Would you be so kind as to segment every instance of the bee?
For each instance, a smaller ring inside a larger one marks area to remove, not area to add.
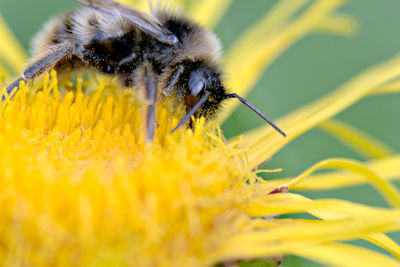
[[[93,69],[103,73],[116,76],[124,87],[143,88],[147,106],[145,124],[147,140],[152,141],[154,137],[156,124],[155,117],[155,107],[161,93],[163,97],[173,96],[186,110],[186,114],[171,132],[187,124],[191,125],[191,116],[211,119],[221,107],[222,102],[228,99],[235,98],[251,109],[285,137],[285,133],[260,111],[243,98],[234,93],[228,93],[222,82],[221,59],[221,44],[214,34],[183,16],[166,9],[161,9],[148,14],[112,0],[75,0],[84,5],[50,21],[34,40],[33,47],[35,56],[19,77],[6,88],[9,94],[21,81],[30,82],[51,69],[55,69],[59,73],[68,73],[75,70],[86,69]]]

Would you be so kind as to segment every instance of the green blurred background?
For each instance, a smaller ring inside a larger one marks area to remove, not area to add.
[[[326,94],[359,72],[400,52],[400,0],[349,0],[348,5],[341,9],[342,13],[350,14],[357,18],[361,26],[358,32],[350,37],[322,34],[317,34],[306,37],[292,47],[267,70],[262,79],[247,98],[270,117],[275,119]],[[386,143],[396,151],[400,151],[400,95],[387,95],[366,98],[336,117],[364,131]],[[295,140],[275,156],[266,166],[270,168],[284,168],[283,172],[265,177],[270,178],[296,175],[320,160],[331,157],[346,157],[362,160],[362,158],[332,137],[320,130],[314,129]],[[18,38],[27,49],[31,38],[48,18],[77,5],[73,0],[0,0],[0,11]],[[226,50],[244,30],[253,23],[274,4],[275,0],[259,0],[245,1],[234,1],[227,14],[217,28],[216,31]],[[341,198],[373,205],[384,206],[384,200],[368,185],[340,190],[334,190],[315,193],[303,192],[306,196],[313,198]],[[223,126],[225,135],[230,137],[263,124],[262,120],[245,108],[240,107]],[[290,257],[284,262],[284,266],[321,266],[296,257]],[[400,234],[393,233],[392,237],[400,243]],[[370,247],[374,246],[359,241],[355,241]],[[261,262],[251,266],[265,266]]]

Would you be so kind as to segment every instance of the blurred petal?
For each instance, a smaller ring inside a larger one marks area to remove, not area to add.
[[[26,62],[26,56],[24,50],[15,36],[9,29],[2,15],[0,13],[0,34],[1,38],[0,47],[0,59],[5,61],[13,70],[15,73],[19,73],[22,69],[23,64]]]
[[[298,194],[277,194],[267,196],[265,199],[255,203],[251,206],[250,211],[254,216],[259,216],[267,210],[271,216],[274,212],[277,214],[298,213],[307,212],[315,216],[324,220],[334,220],[357,216],[364,216],[372,213],[377,214],[385,210],[370,207],[363,205],[340,200],[327,199],[321,200],[311,200]],[[398,244],[382,233],[374,233],[359,237],[365,240],[383,248],[400,258],[400,248]],[[270,222],[267,223],[269,224],[266,228],[271,227]],[[297,224],[296,220],[290,223]],[[383,213],[379,216],[385,216]]]
[[[239,63],[254,49],[258,47],[260,43],[266,43],[272,38],[289,23],[291,18],[311,0],[302,0],[296,1],[286,0],[276,1],[276,4],[260,19],[252,26],[247,29],[232,45],[227,52],[225,58],[226,56],[225,64],[231,73],[238,73],[241,67]]]
[[[368,183],[364,176],[355,173],[338,171],[333,171],[331,172],[311,175],[306,179],[304,179],[295,184],[291,185],[291,190],[323,190],[340,188],[365,184]],[[400,155],[394,156],[379,160],[371,161],[365,164],[364,165],[382,178],[389,181],[400,179]],[[285,178],[269,181],[270,184],[277,187],[283,184],[290,183],[294,178]]]
[[[333,199],[324,199],[312,200],[301,195],[292,193],[286,193],[284,194],[272,194],[254,199],[248,209],[249,213],[254,217],[267,216],[278,214],[303,213],[308,213],[324,220],[339,220],[349,218],[365,217],[374,214],[381,216],[384,216],[388,213],[394,212],[392,210],[374,207],[343,200]]]
[[[343,0],[326,0],[316,1],[305,11],[298,17],[294,19],[289,17],[292,16],[308,2],[304,0],[296,1],[294,5],[292,1],[284,0],[278,2],[277,7],[273,9],[270,17],[266,17],[261,20],[247,32],[237,41],[238,45],[231,49],[234,52],[229,52],[226,61],[226,72],[230,78],[227,82],[227,87],[240,95],[245,96],[261,77],[267,67],[271,65],[276,59],[294,43],[311,32],[334,11],[343,4]],[[231,101],[226,106],[220,116],[219,114],[218,120],[222,122],[228,117],[239,104],[237,101]],[[265,37],[264,32],[268,35],[263,39],[258,38],[252,39],[258,34]],[[269,21],[273,23],[265,23]]]
[[[6,78],[7,77],[9,77],[9,73],[8,72],[4,66],[0,64],[0,85],[2,81],[2,80]]]
[[[257,231],[246,233],[240,233],[229,239],[225,248],[220,252],[224,255],[235,255],[239,257],[251,258],[250,257],[270,256],[286,254],[296,254],[296,248],[303,248],[307,250],[312,250],[314,246],[323,246],[324,243],[339,240],[350,240],[363,235],[373,234],[382,230],[398,230],[400,226],[398,222],[400,211],[385,212],[380,214],[385,217],[377,217],[369,215],[345,218],[332,221],[304,220],[299,220],[287,221],[284,223],[278,223],[274,225],[274,231]],[[352,256],[358,258],[363,258],[359,253]],[[341,259],[340,253],[335,256]],[[376,267],[382,265],[372,265]]]
[[[377,88],[370,93],[372,95],[379,94],[391,94],[400,93],[400,81],[396,81],[383,85]]]
[[[400,260],[400,246],[394,241],[390,238],[384,234],[380,233],[376,233],[378,234],[372,234],[368,236],[363,238],[365,240],[374,244],[375,244],[380,247],[385,249],[391,253],[399,260]]]
[[[202,0],[200,1],[192,1],[189,7],[188,12],[191,18],[205,26],[211,29],[215,27],[224,15],[232,3],[232,0]]]
[[[351,160],[345,159],[327,159],[329,160],[324,160],[316,164],[302,173],[301,175],[286,184],[282,184],[281,186],[291,188],[291,186],[301,182],[302,180],[306,179],[309,175],[317,170],[327,168],[332,169],[339,169],[348,170],[355,173],[361,174],[364,178],[367,181],[376,188],[387,201],[389,204],[395,207],[400,208],[400,192],[392,185],[387,181],[383,179],[378,175],[360,163]]]
[[[382,142],[367,134],[343,122],[336,120],[333,119],[322,122],[318,127],[329,133],[340,141],[356,152],[368,159],[376,159],[388,157],[396,153],[392,149]]]
[[[250,165],[254,167],[258,166],[267,160],[287,144],[301,134],[315,127],[322,122],[333,117],[337,114],[363,98],[376,88],[400,75],[400,56],[397,55],[390,60],[368,69],[356,76],[346,83],[328,95],[301,108],[287,115],[276,123],[287,133],[287,138],[283,138],[270,127],[263,126],[244,135],[244,141],[250,149],[248,153]]]
[[[396,267],[400,266],[398,262],[388,256],[375,252],[371,250],[354,246],[341,244],[334,244],[328,243],[322,244],[306,245],[303,243],[287,244],[278,242],[274,245],[266,244],[260,242],[256,245],[248,247],[248,243],[236,244],[240,249],[235,250],[228,246],[226,254],[232,254],[237,253],[237,258],[241,258],[241,257],[250,259],[263,257],[265,255],[271,257],[275,255],[296,255],[307,258],[318,262],[327,264],[327,266],[341,266],[345,267],[364,266],[372,267],[381,266],[392,266]],[[241,253],[244,250],[246,254]]]
[[[400,266],[399,262],[393,259],[388,256],[378,253],[372,250],[350,245],[344,244],[326,244],[322,245],[311,246],[306,248],[305,247],[299,246],[292,250],[291,252],[297,255],[332,266],[354,267],[355,266],[369,266],[373,267],[380,266],[391,266],[396,267]]]
[[[358,21],[356,20],[352,17],[348,15],[340,14],[335,14],[328,17],[324,20],[317,26],[315,30],[318,31],[323,32],[334,33],[342,35],[352,35],[358,30],[359,26]]]

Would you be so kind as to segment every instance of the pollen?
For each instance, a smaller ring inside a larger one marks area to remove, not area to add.
[[[96,264],[115,264],[145,266],[163,266],[167,261],[169,266],[202,266],[211,264],[209,255],[222,245],[223,240],[237,232],[250,217],[243,212],[246,201],[253,191],[241,189],[245,182],[256,178],[247,166],[244,154],[237,151],[237,142],[228,145],[216,131],[205,132],[204,120],[196,121],[194,131],[182,129],[173,134],[168,133],[178,121],[172,110],[165,105],[158,106],[156,138],[153,145],[149,145],[143,137],[142,107],[131,92],[122,93],[110,88],[97,90],[89,95],[65,91],[62,96],[56,87],[57,79],[45,77],[43,89],[34,94],[24,85],[13,99],[2,103],[0,110],[1,123],[0,128],[0,174],[2,186],[0,190],[2,211],[0,222],[3,237],[1,241],[9,244],[0,248],[0,262],[41,265],[51,262],[58,262],[70,265],[86,266]]]

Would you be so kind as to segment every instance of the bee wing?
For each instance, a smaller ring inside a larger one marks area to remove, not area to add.
[[[129,6],[116,2],[112,0],[74,0],[77,2],[100,11],[104,13],[109,14],[113,12],[113,10],[118,10],[124,19],[131,23],[135,27],[143,32],[148,34],[159,41],[166,44],[173,45],[178,42],[178,38],[172,33],[167,29],[163,28],[161,24],[146,14],[135,9]]]

